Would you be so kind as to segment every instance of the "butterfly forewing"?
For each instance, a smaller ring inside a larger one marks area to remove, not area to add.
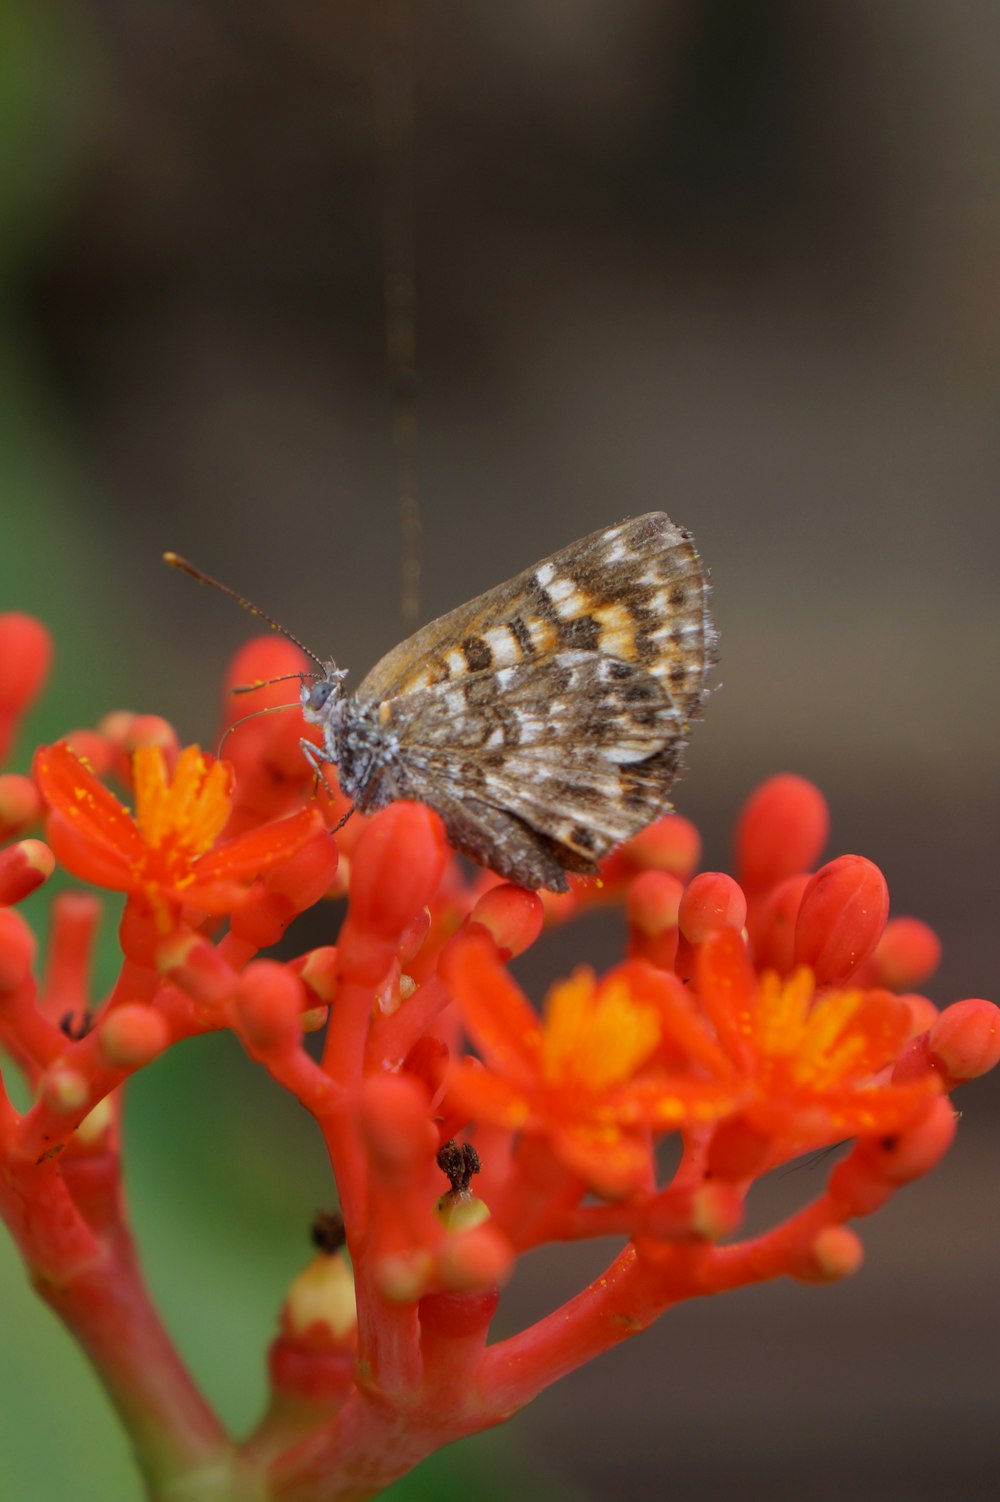
[[[596,860],[665,811],[691,717],[699,711],[716,640],[707,609],[708,582],[692,539],[659,512],[590,535],[425,627],[382,659],[360,685],[355,701],[378,706],[378,718],[397,748],[378,798],[413,797],[439,810],[453,843],[500,874],[526,885],[565,888],[564,870],[594,871]]]
[[[526,660],[541,661],[565,650],[585,650],[641,665],[647,672],[666,680],[672,700],[689,716],[700,706],[706,670],[714,658],[715,637],[707,610],[707,576],[689,533],[675,526],[664,513],[655,512],[595,532],[432,622],[383,657],[360,684],[356,697],[363,702],[382,701],[479,671],[500,670]]]

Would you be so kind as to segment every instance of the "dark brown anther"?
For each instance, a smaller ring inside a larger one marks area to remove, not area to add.
[[[481,1162],[478,1154],[471,1144],[465,1143],[460,1145],[452,1138],[442,1146],[437,1155],[437,1164],[448,1178],[451,1186],[451,1193],[456,1196],[469,1194],[472,1175],[481,1172]]]
[[[88,1009],[84,1009],[78,1016],[71,1011],[67,1011],[60,1019],[59,1028],[68,1039],[73,1042],[79,1042],[88,1035],[94,1026],[94,1018],[92,1012]]]
[[[311,1229],[311,1239],[318,1250],[329,1255],[334,1255],[345,1245],[346,1234],[343,1216],[337,1211],[321,1211],[316,1212]]]

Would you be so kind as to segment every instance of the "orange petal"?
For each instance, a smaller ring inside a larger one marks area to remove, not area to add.
[[[601,1114],[611,1117],[621,1125],[645,1125],[660,1131],[670,1131],[682,1126],[692,1126],[710,1123],[730,1114],[742,1104],[743,1092],[726,1083],[661,1075],[649,1075],[634,1081],[609,1095],[601,1106]]]
[[[95,776],[63,741],[52,746],[40,748],[35,757],[34,774],[39,787],[51,810],[61,815],[77,832],[81,838],[108,852],[117,851],[129,861],[141,858],[145,847],[138,830],[129,812]]]
[[[505,1080],[473,1061],[468,1059],[455,1062],[449,1071],[446,1099],[449,1111],[464,1115],[478,1123],[489,1123],[510,1130],[520,1130],[530,1121],[531,1111],[527,1099]]]
[[[663,1035],[694,1062],[701,1064],[717,1075],[730,1076],[733,1068],[724,1052],[715,1041],[692,993],[677,976],[640,961],[630,961],[609,972],[609,976],[621,975],[627,979],[630,989],[637,999],[653,1006],[659,1011]]]
[[[135,884],[132,864],[124,854],[113,846],[102,843],[58,813],[51,813],[46,823],[46,838],[60,865],[76,876],[97,886],[113,890],[128,890]]]
[[[302,809],[290,817],[255,828],[227,843],[217,846],[191,863],[197,886],[207,885],[220,880],[241,880],[256,876],[300,850],[322,827],[322,819],[318,811],[311,807]]]
[[[440,972],[461,1008],[466,1029],[488,1065],[517,1083],[528,1086],[538,1077],[541,1029],[538,1017],[498,959],[493,941],[482,933],[472,929],[456,937],[441,956]]]
[[[562,1162],[581,1178],[593,1192],[606,1199],[621,1199],[652,1182],[651,1150],[646,1138],[614,1130],[594,1132],[570,1129],[554,1131],[550,1139],[552,1148]]]
[[[754,1027],[756,1007],[756,980],[742,937],[732,928],[723,928],[709,933],[697,949],[696,980],[697,990],[722,1045],[731,1058],[746,1067],[751,1066],[756,1052],[754,1045]]]

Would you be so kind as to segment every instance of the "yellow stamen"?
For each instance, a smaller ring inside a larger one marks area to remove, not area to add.
[[[580,969],[568,980],[554,987],[548,999],[542,1047],[542,1071],[551,1085],[575,1084],[595,1094],[627,1080],[646,1061],[661,1039],[658,1015],[652,1008],[635,1003],[624,981],[610,981],[598,989],[592,971]]]
[[[208,764],[197,746],[187,747],[180,753],[172,781],[168,781],[164,754],[158,746],[143,746],[136,751],[133,762],[136,803],[135,822],[148,849],[161,850],[167,845],[189,857],[200,855],[212,847],[227,820],[231,805],[229,773],[222,763]]]

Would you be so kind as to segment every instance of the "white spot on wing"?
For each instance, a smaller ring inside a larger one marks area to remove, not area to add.
[[[543,589],[547,589],[555,574],[554,566],[550,563],[544,563],[535,570],[535,582]]]
[[[482,638],[491,651],[494,667],[501,668],[513,665],[521,660],[521,653],[513,634],[506,626],[491,628],[484,633]]]
[[[577,594],[576,586],[571,579],[564,577],[552,577],[547,589],[551,599],[556,605]]]

